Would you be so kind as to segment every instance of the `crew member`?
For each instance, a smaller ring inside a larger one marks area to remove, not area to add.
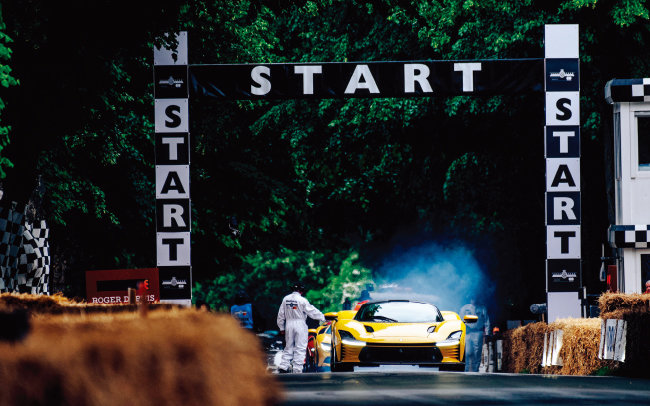
[[[650,293],[650,280],[647,280],[645,284],[645,293]]]
[[[465,367],[465,371],[474,372],[478,372],[481,359],[484,335],[489,334],[489,318],[485,306],[477,304],[473,297],[469,303],[463,306],[460,311],[461,320],[466,315],[473,315],[478,317],[477,323],[466,323],[466,334]]]
[[[282,354],[282,359],[278,369],[278,373],[288,373],[291,366],[293,373],[302,373],[303,367],[305,360],[308,341],[308,328],[306,322],[307,317],[320,321],[325,321],[323,313],[309,303],[307,299],[302,296],[305,290],[303,284],[297,283],[292,287],[293,292],[283,298],[277,317],[277,322],[280,332],[285,338],[285,347]]]

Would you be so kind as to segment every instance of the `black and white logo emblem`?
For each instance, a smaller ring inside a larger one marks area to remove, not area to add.
[[[580,86],[579,73],[579,60],[577,59],[546,59],[545,67],[546,73],[546,91],[579,91]]]
[[[563,69],[559,69],[561,70],[558,72],[552,72],[550,73],[550,77],[552,81],[563,81],[570,82],[575,76],[575,72],[567,72]]]
[[[159,80],[159,85],[164,86],[166,86],[180,88],[184,83],[183,79],[177,79],[172,76],[168,76],[170,77],[166,79]]]
[[[577,273],[575,272],[569,272],[568,273],[566,269],[563,269],[562,272],[557,273],[552,273],[552,277],[555,278],[563,279],[564,280],[568,280],[569,282],[573,282],[577,277]]]
[[[169,280],[163,280],[162,283],[163,286],[169,288],[183,289],[187,283],[187,281],[182,279],[176,279],[176,277],[173,277]]]

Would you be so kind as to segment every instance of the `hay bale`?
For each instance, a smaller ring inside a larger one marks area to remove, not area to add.
[[[90,304],[83,302],[78,302],[65,297],[59,293],[51,296],[45,295],[9,293],[4,293],[0,295],[0,310],[9,310],[24,309],[35,315],[70,314],[109,313],[134,312],[139,308],[134,304]],[[153,309],[167,309],[178,308],[178,305],[154,303],[147,306]]]
[[[612,369],[616,368],[615,362],[598,360],[598,352],[600,340],[601,319],[597,318],[585,319],[560,319],[548,325],[542,322],[526,325],[506,332],[504,336],[504,372],[519,373],[525,372],[530,373],[570,375],[591,375],[606,367]],[[560,353],[560,357],[563,361],[563,366],[541,367],[544,347],[544,335],[556,330],[563,330],[563,343]]]
[[[602,318],[604,314],[613,312],[620,309],[624,309],[644,311],[648,311],[650,304],[650,294],[635,294],[613,293],[605,293],[600,296],[598,301],[601,317]]]
[[[280,400],[280,390],[273,376],[267,373],[264,355],[257,337],[244,329],[229,315],[199,312],[193,309],[173,309],[169,310],[153,310],[144,318],[135,313],[100,314],[86,315],[65,314],[46,317],[32,317],[32,331],[24,341],[13,345],[0,342],[0,406],[21,404],[42,405],[64,404],[69,405],[129,404],[148,405],[276,405]]]
[[[627,321],[627,330],[625,356],[625,362],[616,364],[618,368],[617,374],[628,376],[650,377],[650,345],[647,344],[647,340],[650,335],[650,294],[635,294],[610,293],[602,295],[599,299],[599,306],[601,310],[601,318],[604,320],[611,319]]]
[[[66,306],[73,305],[77,303],[67,298],[60,294],[50,295],[52,296],[22,293],[2,293],[0,296],[0,308],[11,309],[11,310],[19,308],[39,312],[48,312],[61,307]]]
[[[503,362],[503,371],[514,373],[541,373],[541,363],[542,359],[544,335],[547,331],[548,327],[546,323],[538,322],[519,327],[513,330],[506,331],[504,335]]]
[[[641,306],[636,306],[631,308],[620,308],[602,315],[603,319],[625,320],[627,323],[627,329],[625,355],[625,362],[621,363],[616,363],[618,369],[617,374],[628,376],[643,377],[650,377],[650,346],[647,341],[650,334],[650,313]]]
[[[611,361],[606,361],[598,359],[598,353],[600,344],[601,324],[602,320],[599,318],[590,318],[582,319],[569,318],[557,320],[549,325],[550,330],[563,330],[563,342],[560,354],[564,364],[560,367],[550,367],[549,372],[562,375],[593,375],[605,367],[612,369],[616,369],[616,364]]]
[[[648,337],[650,337],[650,312],[638,310],[628,310],[621,318],[627,322],[626,350],[626,357],[621,369],[629,376],[633,376],[650,377],[650,346],[648,343]]]

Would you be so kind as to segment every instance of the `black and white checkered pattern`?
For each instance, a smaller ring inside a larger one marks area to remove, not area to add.
[[[18,258],[22,239],[21,238],[24,228],[24,214],[15,210],[15,204],[12,207],[8,209],[0,207],[0,234],[2,238],[0,241],[0,270],[1,274],[0,283],[0,292],[13,292],[16,286],[16,276],[18,265]]]
[[[49,232],[46,221],[42,220],[28,223],[23,213],[15,211],[15,203],[11,209],[0,208],[0,234],[2,238],[0,242],[0,293],[7,292],[42,294],[49,294],[50,255],[48,238]]]
[[[650,248],[650,225],[610,225],[608,233],[609,235],[609,242],[612,247],[617,248]]]
[[[18,290],[22,292],[36,294],[48,294],[48,284],[50,269],[49,242],[48,244],[49,229],[44,219],[33,224],[25,224],[25,230],[23,233],[23,238],[22,251],[19,257],[18,274],[17,273]]]
[[[650,78],[639,78],[637,79],[613,79],[608,82],[605,87],[605,91],[606,101],[611,104],[618,102],[646,102],[650,101]]]

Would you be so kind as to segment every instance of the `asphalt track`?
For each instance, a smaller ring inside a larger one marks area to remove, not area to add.
[[[374,405],[527,405],[650,405],[650,380],[613,377],[501,374],[426,371],[319,373],[276,375],[286,391],[282,406],[303,405]]]

